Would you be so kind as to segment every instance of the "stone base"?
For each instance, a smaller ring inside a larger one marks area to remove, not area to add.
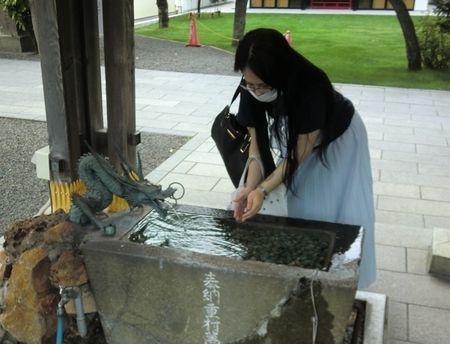
[[[0,36],[0,52],[11,53],[35,53],[36,51],[33,41],[29,35],[25,35],[21,36]]]
[[[439,276],[444,277],[450,278],[450,229],[434,228],[433,235],[433,241],[429,256],[428,263],[428,272]]]
[[[241,344],[270,343],[311,343],[311,337],[314,332],[311,319],[317,310],[319,325],[317,331],[317,343],[341,344],[351,311],[357,287],[359,262],[363,227],[259,216],[249,221],[248,225],[261,230],[268,227],[278,231],[326,230],[336,234],[336,240],[333,250],[333,266],[327,271],[321,271],[313,282],[314,270],[290,266],[216,256],[178,249],[137,244],[129,241],[130,231],[145,214],[123,212],[109,218],[116,226],[117,233],[115,238],[94,235],[81,246],[92,289],[107,341],[111,344],[128,343],[210,343],[217,342]],[[231,216],[226,211],[190,207],[197,214],[207,211],[216,218],[227,219]],[[311,287],[313,283],[314,303],[311,297]]]
[[[383,344],[386,342],[387,328],[387,295],[361,291],[357,291],[355,299],[357,300],[366,302],[365,314],[364,329],[363,344]]]

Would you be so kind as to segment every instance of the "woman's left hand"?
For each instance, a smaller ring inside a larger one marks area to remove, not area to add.
[[[264,199],[264,195],[263,194],[259,189],[256,189],[249,193],[247,200],[246,210],[242,216],[242,221],[244,221],[252,217],[258,213],[258,212],[262,207]]]

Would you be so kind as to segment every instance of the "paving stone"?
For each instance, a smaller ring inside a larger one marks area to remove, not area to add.
[[[430,273],[445,277],[450,277],[450,229],[436,228],[433,231],[433,241],[430,253],[428,270]]]
[[[186,191],[186,197],[188,194],[188,189],[190,193],[191,192],[202,191],[210,191],[216,184],[220,178],[218,177],[210,177],[204,176],[201,178],[198,177],[200,176],[175,173],[169,173],[159,182],[164,185],[168,185],[171,183],[176,182],[181,184],[185,187]]]
[[[427,228],[448,228],[450,223],[450,213],[448,217],[431,216],[427,216],[429,215],[424,216],[425,226]]]
[[[195,151],[188,155],[185,159],[185,161],[190,161],[198,163],[208,163],[212,164],[223,165],[223,161],[220,155],[206,152],[199,152]]]
[[[172,172],[177,173],[186,173],[191,169],[192,169],[195,164],[194,162],[181,162],[180,164],[175,167],[172,171]]]
[[[225,209],[230,201],[230,194],[228,193],[216,192],[200,190],[186,190],[185,196],[179,201],[179,204],[188,205],[208,207],[216,209]]]
[[[377,270],[377,280],[367,291],[384,294],[388,296],[390,300],[403,303],[414,304],[429,307],[438,307],[444,309],[450,309],[449,283],[447,281],[430,276],[425,276],[401,273],[392,271],[382,270]]]
[[[450,178],[438,176],[420,175],[416,173],[412,173],[388,171],[381,171],[380,181],[388,183],[406,184],[422,186],[442,187],[442,185],[450,185],[446,182],[450,183]]]
[[[223,178],[225,179],[220,179],[219,181],[213,189],[212,191],[215,192],[228,194],[230,197],[231,200],[231,193],[236,189],[229,178]]]
[[[420,188],[421,190],[422,198],[425,199],[440,201],[445,202],[450,202],[450,189],[445,188],[429,187],[425,187],[425,186]],[[450,173],[449,171],[449,175],[450,177]],[[442,166],[441,169],[442,171]]]
[[[405,125],[401,126],[392,126],[381,124],[369,123],[365,125],[368,132],[369,131],[387,133],[394,133],[408,135],[412,135],[413,133],[413,128]]]
[[[369,143],[369,147],[372,149],[381,149],[384,151],[404,152],[409,153],[415,153],[416,151],[416,145],[412,143],[397,142],[383,141],[371,140]]]
[[[376,245],[376,251],[377,269],[389,270],[394,271],[402,272],[406,272],[406,250],[404,247],[394,246],[380,245]]]
[[[388,338],[400,340],[407,340],[407,331],[408,327],[407,322],[408,322],[407,313],[407,304],[397,302],[390,300],[388,302],[388,317],[387,315],[388,323],[387,329],[388,333]]]
[[[381,195],[394,196],[398,196],[410,198],[414,198],[419,199],[421,195],[420,191],[420,187],[415,185],[400,184],[392,183],[384,183],[375,181],[373,185],[373,189],[375,194]]]
[[[193,167],[193,168],[189,170],[187,174],[191,175],[202,176],[216,177],[223,178],[229,178],[228,174],[224,165],[217,165],[200,163],[196,163]]]
[[[183,131],[194,132],[209,133],[211,132],[211,128],[212,122],[210,123],[204,124],[184,123],[180,123],[176,124],[173,128],[174,130]]]
[[[407,226],[416,227],[424,226],[424,222],[423,215],[419,214],[415,214],[393,211],[376,209],[376,221],[379,223],[395,225]],[[425,227],[430,227],[429,225]]]
[[[438,129],[442,129],[441,124],[436,122],[422,121],[414,121],[412,120],[408,121],[395,119],[385,119],[384,123],[387,125],[392,126],[405,126],[423,128]]]
[[[411,213],[415,214],[420,213],[427,215],[440,216],[445,216],[450,214],[450,203],[434,201],[412,199],[408,198],[387,196],[379,196],[377,208],[382,210],[397,211]]]
[[[189,155],[191,154],[191,152],[187,150],[178,149],[169,159],[168,159],[158,166],[158,171],[171,171]]]
[[[428,273],[427,264],[428,257],[429,253],[429,250],[420,249],[412,248],[407,248],[407,272],[414,274],[426,275]]]
[[[415,162],[418,163],[430,163],[431,160],[435,164],[450,166],[450,161],[447,157],[437,156],[433,156],[429,154],[425,154],[411,153],[404,152],[386,151],[383,155],[383,159],[395,161]],[[442,145],[439,145],[445,150],[447,146],[448,146],[446,142],[444,144],[445,139],[441,139]],[[415,142],[418,143],[420,142]]]
[[[428,250],[428,249],[432,242],[432,229],[428,228],[422,228],[391,224],[377,223],[375,229],[375,239],[377,244],[384,245],[396,245],[411,248],[416,248]]]
[[[389,160],[385,158],[385,156],[384,151],[382,151],[381,156],[382,156],[380,160],[372,160],[371,164],[373,169],[374,168],[379,169],[385,171],[393,171],[406,172],[411,173],[418,172],[418,164],[414,162],[402,162]]]
[[[382,158],[382,150],[378,149],[369,149],[369,153],[372,160],[372,165],[374,164],[374,160],[378,160]]]
[[[419,163],[418,165],[420,174],[436,175],[441,176],[445,176],[450,177],[450,168],[447,166],[440,165],[434,164],[427,164]],[[448,189],[441,189],[444,190],[450,190]]]
[[[424,307],[413,305],[408,305],[409,317],[409,339],[413,342],[418,343],[443,344],[449,342],[450,311],[438,308]],[[440,295],[443,298],[449,298],[448,293]]]

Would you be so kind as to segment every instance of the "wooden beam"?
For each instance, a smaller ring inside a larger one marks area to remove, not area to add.
[[[78,179],[76,169],[77,163],[81,155],[85,150],[83,140],[94,141],[92,131],[102,127],[102,116],[99,54],[97,29],[93,28],[98,21],[88,23],[87,20],[93,20],[92,15],[85,18],[85,11],[94,11],[96,17],[97,13],[89,2],[93,2],[96,8],[96,2],[86,0],[82,2],[74,0],[30,0],[34,28],[39,46],[50,151],[51,181],[70,183]],[[89,65],[86,67],[87,60]]]
[[[93,0],[83,0],[83,19],[84,45],[84,59],[85,93],[85,99],[87,100],[86,111],[84,115],[87,135],[86,139],[97,152],[107,155],[106,146],[103,151],[99,144],[98,145],[96,131],[104,129],[103,116],[102,99],[99,40],[98,13],[97,1]]]
[[[136,147],[130,143],[130,138],[136,128],[135,117],[135,63],[134,40],[134,15],[133,0],[121,0],[111,1],[103,0],[103,9],[104,48],[105,62],[105,74],[106,82],[108,130],[108,150],[110,159],[114,166],[119,169],[119,160],[114,148],[113,142],[116,144],[125,156],[132,164],[136,164]]]
[[[42,74],[45,105],[50,151],[50,159],[54,161],[60,161],[61,171],[51,171],[51,181],[72,182],[75,176],[75,168],[71,161],[70,147],[71,135],[67,121],[64,88],[64,83],[62,71],[62,65],[60,49],[60,35],[57,17],[56,4],[54,1],[39,0],[31,0],[30,3],[34,28],[40,53],[41,68]]]

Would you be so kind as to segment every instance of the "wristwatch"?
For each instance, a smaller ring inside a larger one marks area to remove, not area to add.
[[[265,188],[261,185],[258,186],[259,190],[261,190],[264,196],[264,199],[269,196],[269,194]]]

